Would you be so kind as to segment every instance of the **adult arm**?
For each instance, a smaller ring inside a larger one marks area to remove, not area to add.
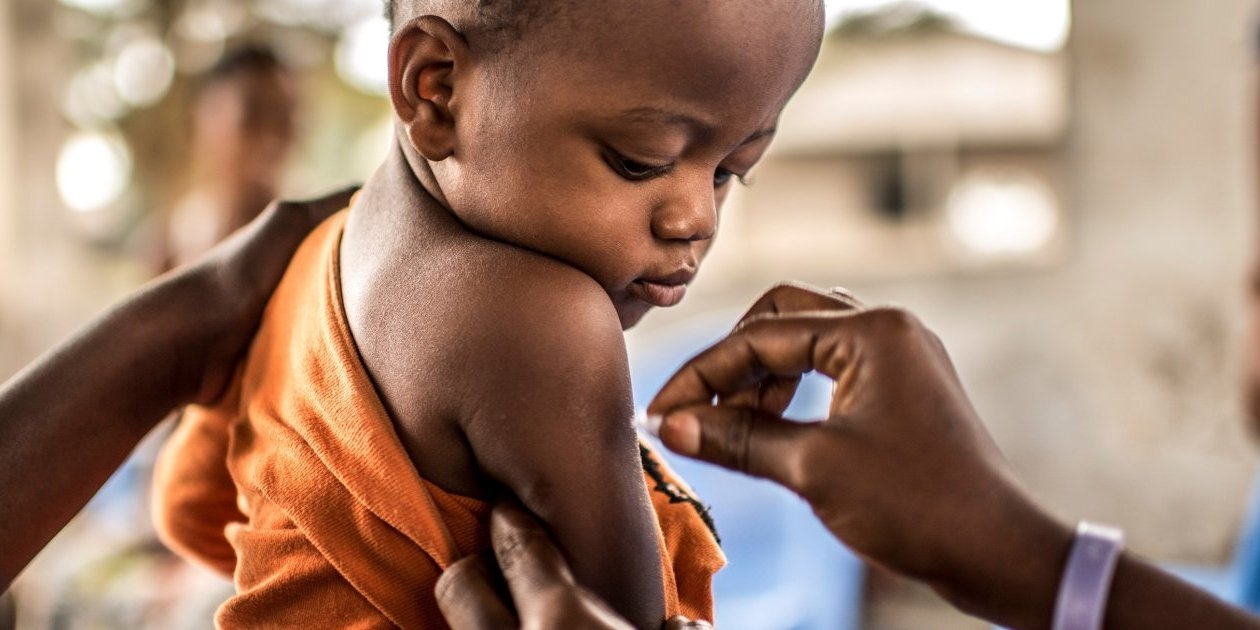
[[[245,350],[270,295],[287,266],[289,257],[309,231],[333,212],[347,205],[353,190],[343,190],[315,201],[273,203],[259,218],[224,242],[199,262],[160,277],[102,313],[67,340],[40,357],[0,387],[0,537],[5,552],[0,553],[0,590],[5,589],[22,569],[97,491],[145,434],[172,410],[185,404],[210,401],[226,386],[237,358]]]
[[[901,309],[867,309],[851,301],[829,309],[804,288],[788,288],[795,306],[751,316],[730,336],[685,365],[662,390],[649,409],[664,416],[660,437],[674,451],[779,482],[804,497],[831,532],[867,559],[929,584],[963,611],[1015,628],[1045,628],[1051,623],[1056,593],[1071,542],[1071,529],[1048,514],[1019,486],[966,396],[943,345],[919,320]],[[1122,555],[1107,606],[1106,628],[1258,628],[1260,621],[1172,577],[1130,553]],[[762,383],[781,382],[814,369],[837,381],[828,419],[817,423],[791,423],[779,418],[781,397],[768,404],[747,404],[747,393]]]

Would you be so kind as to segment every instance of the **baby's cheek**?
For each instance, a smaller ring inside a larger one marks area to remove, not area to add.
[[[716,232],[714,239],[696,243],[695,245],[696,249],[696,256],[701,263],[706,257],[713,243],[717,236]]]
[[[638,324],[641,319],[651,310],[651,307],[641,302],[630,300],[628,298],[621,301],[615,299],[614,303],[623,330],[628,330]]]

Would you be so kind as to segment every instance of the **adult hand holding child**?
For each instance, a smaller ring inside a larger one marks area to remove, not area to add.
[[[0,386],[0,483],[6,501],[0,513],[0,535],[5,553],[0,553],[0,591],[7,587],[14,577],[93,495],[148,431],[178,406],[212,400],[228,382],[239,357],[251,339],[265,305],[299,244],[316,225],[347,204],[354,189],[348,189],[306,202],[273,202],[259,217],[195,263],[162,276],[103,313],[69,339]]]
[[[633,627],[590,591],[578,585],[562,554],[543,527],[518,505],[505,502],[496,505],[491,517],[491,535],[494,563],[484,555],[470,556],[455,563],[445,571],[436,586],[437,599],[446,619],[453,628],[484,630],[527,628],[585,628],[593,630],[628,630]],[[712,630],[711,624],[674,617],[663,626],[663,630]],[[515,609],[502,599],[496,576],[501,571]]]
[[[765,294],[729,336],[684,365],[650,405],[664,443],[675,452],[778,482],[801,495],[833,534],[869,561],[928,584],[962,610],[1011,628],[1048,628],[1054,621],[1056,594],[1072,540],[1072,530],[1036,504],[1018,484],[967,397],[942,344],[915,316],[896,308],[868,308],[847,294],[783,285]],[[1110,590],[1103,628],[1258,628],[1260,622],[1124,552],[1120,558]],[[588,627],[617,628],[606,615],[589,615],[599,604],[565,577],[563,559],[547,551],[547,538],[511,506],[498,506],[492,535],[518,610],[548,610],[546,619],[590,622]],[[781,418],[801,375],[814,369],[836,380],[828,419],[798,424]],[[495,600],[493,588],[474,588],[459,564],[438,587],[443,605]],[[457,627],[487,628],[516,626],[478,623],[466,614],[450,617]],[[522,571],[506,567],[532,563],[549,570]]]

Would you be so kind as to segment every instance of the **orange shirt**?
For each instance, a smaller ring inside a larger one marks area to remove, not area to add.
[[[344,314],[339,285],[339,245],[347,214],[345,210],[318,227],[301,246],[267,308],[257,336],[231,387],[214,407],[189,409],[157,462],[153,510],[160,535],[172,550],[233,577],[238,593],[219,609],[216,620],[222,628],[242,627],[446,628],[432,592],[439,576],[450,563],[488,547],[487,503],[447,493],[418,475],[360,361]],[[684,485],[644,446],[645,480],[657,517],[667,613],[712,620],[711,578],[725,561],[701,509]]]

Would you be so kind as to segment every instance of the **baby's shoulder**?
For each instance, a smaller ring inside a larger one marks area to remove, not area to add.
[[[444,395],[450,415],[473,444],[484,446],[507,435],[547,436],[566,433],[569,422],[588,421],[590,416],[602,417],[610,407],[629,407],[628,358],[619,318],[608,294],[593,278],[572,267],[536,253],[497,243],[480,251],[462,253],[459,285],[443,307],[441,366],[440,378],[451,387]],[[580,407],[590,413],[571,413]],[[602,404],[609,399],[617,405]]]
[[[465,254],[469,267],[458,290],[460,298],[449,305],[459,309],[459,327],[476,332],[469,337],[492,357],[507,351],[526,352],[532,350],[561,353],[576,347],[605,346],[611,339],[623,344],[619,319],[607,292],[590,276],[567,264],[535,252],[496,242],[488,242]]]

